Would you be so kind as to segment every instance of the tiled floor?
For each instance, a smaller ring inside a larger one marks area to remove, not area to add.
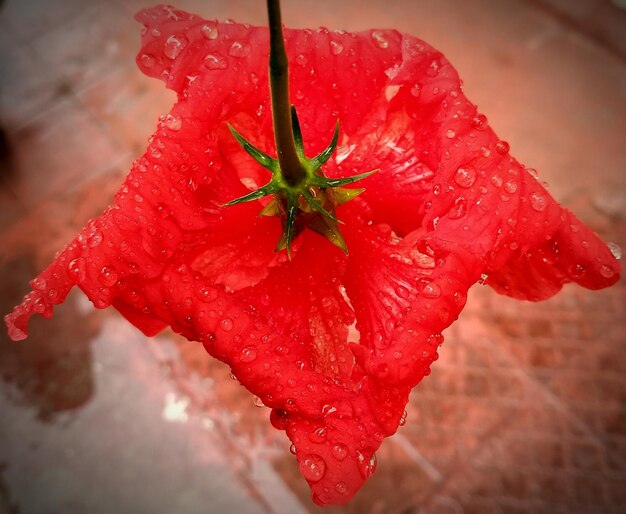
[[[76,292],[50,321],[34,320],[30,340],[12,345],[0,329],[0,513],[316,513],[284,437],[269,426],[267,408],[257,408],[220,363],[210,360],[203,349],[168,332],[148,341],[112,310],[96,311]],[[412,394],[407,423],[379,452],[379,470],[352,503],[326,512],[421,514],[587,514],[624,512],[626,501],[626,289],[623,281],[610,290],[595,292],[570,287],[543,304],[520,303],[498,296],[486,287],[476,286],[459,321],[450,329],[433,372]],[[626,248],[626,106],[625,13],[607,1],[431,0],[376,1],[284,0],[284,19],[289,26],[323,25],[349,29],[390,26],[418,35],[443,50],[464,77],[466,91],[521,161],[538,168],[553,194],[606,239]],[[140,155],[159,115],[169,108],[174,96],[133,66],[139,30],[131,15],[148,1],[6,0],[0,12],[0,122],[8,137],[10,153],[0,166],[0,312],[5,313],[21,299],[29,280],[80,227],[107,205],[134,157]],[[263,3],[251,0],[227,1],[185,0],[179,6],[212,17],[264,23]]]

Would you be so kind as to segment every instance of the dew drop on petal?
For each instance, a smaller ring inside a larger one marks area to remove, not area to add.
[[[448,129],[446,132],[446,137],[450,139],[454,138],[456,136],[456,132],[452,129]]]
[[[39,290],[43,290],[46,288],[47,282],[44,278],[39,277],[35,277],[30,283],[33,289]]]
[[[608,243],[606,244],[609,248],[609,249],[615,258],[619,261],[622,257],[622,250],[618,244],[616,243]]]
[[[188,42],[187,38],[183,35],[172,35],[165,41],[164,46],[164,52],[165,56],[172,60],[177,58],[185,47],[187,46]]]
[[[438,298],[441,294],[441,289],[437,284],[433,283],[426,283],[422,289],[422,295],[428,298]]]
[[[456,173],[454,179],[457,184],[462,187],[467,188],[471,187],[475,183],[476,179],[476,171],[472,168],[459,168]]]
[[[207,24],[202,26],[201,31],[202,35],[207,39],[211,40],[215,40],[218,36],[218,31],[217,27],[210,25]]]
[[[530,195],[530,204],[532,208],[536,211],[541,212],[546,209],[547,203],[545,196],[539,193],[535,192]]]
[[[426,72],[427,75],[431,77],[435,77],[439,74],[439,70],[440,66],[438,61],[437,60],[433,60],[430,64]],[[433,91],[436,95],[437,91],[434,90]]]
[[[87,241],[87,245],[91,248],[95,248],[96,247],[102,242],[103,238],[103,234],[100,230],[96,230]]]
[[[330,49],[332,54],[334,55],[338,55],[343,51],[344,47],[341,43],[337,41],[331,40],[330,43]]]
[[[69,262],[67,270],[68,276],[73,279],[76,279],[80,273],[82,269],[84,261],[84,258],[78,257]]]
[[[380,48],[384,49],[388,48],[389,44],[389,42],[386,38],[383,32],[374,30],[371,34],[372,37]]]
[[[518,188],[518,184],[514,181],[513,180],[509,180],[504,184],[504,188],[507,193],[512,194],[516,192]]]
[[[142,65],[146,68],[151,68],[155,65],[156,61],[155,57],[153,55],[147,54],[142,54],[140,58],[140,61]]]
[[[182,126],[182,120],[180,117],[172,115],[173,114],[167,114],[164,120],[164,125],[169,129],[173,131],[179,131]]]
[[[305,66],[307,63],[307,57],[303,54],[298,54],[296,58],[296,63],[301,66]]]
[[[265,405],[260,397],[256,396],[255,396],[253,401],[255,406],[259,408],[261,408],[265,407]]]
[[[417,83],[413,85],[410,90],[411,95],[417,98],[420,95],[421,91],[421,87],[419,83]]]
[[[605,265],[602,265],[599,271],[601,276],[607,279],[609,279],[613,277],[615,273],[613,269],[609,266]]]
[[[219,55],[210,53],[205,56],[204,61],[204,65],[210,70],[226,69],[228,66],[226,59]]]
[[[472,127],[478,130],[482,130],[486,125],[487,123],[487,119],[485,115],[482,114],[478,114],[472,118],[471,123]]]
[[[493,185],[496,187],[501,187],[503,182],[503,178],[498,175],[493,175],[495,176],[492,176],[490,181],[492,185]]]
[[[110,287],[116,284],[118,279],[118,274],[113,266],[104,266],[100,271],[99,277],[99,281],[106,287]]]
[[[249,55],[251,51],[250,45],[246,43],[242,43],[236,40],[231,46],[228,53],[234,57],[241,58],[245,57]]]
[[[240,357],[242,362],[247,363],[253,362],[257,356],[257,352],[256,347],[252,346],[245,346],[241,351]],[[231,329],[226,329],[223,324],[224,319],[222,321],[222,328],[227,331],[232,329],[232,320],[230,323]]]
[[[333,457],[339,461],[343,461],[347,456],[348,454],[348,450],[347,446],[341,443],[336,443],[332,448],[332,453]]]
[[[374,473],[377,463],[376,456],[374,452],[368,460],[360,451],[357,451],[357,458],[358,462],[359,470],[363,478],[367,479]]]
[[[335,486],[335,490],[340,494],[345,494],[347,490],[347,485],[343,482],[339,481]]]
[[[525,168],[528,173],[536,179],[538,179],[539,175],[538,171],[536,169],[532,168]]]
[[[291,444],[289,450],[293,455],[296,455],[297,451],[295,444]]]
[[[233,320],[229,318],[224,318],[220,321],[220,325],[223,330],[227,332],[231,331],[233,329],[234,323],[233,325]]]
[[[501,140],[495,145],[496,152],[500,154],[505,154],[509,151],[510,147],[509,143],[505,141]]]
[[[585,272],[586,271],[584,266],[580,264],[576,264],[571,266],[568,270],[569,273],[572,278],[578,278],[582,276]]]
[[[322,479],[326,470],[326,464],[323,458],[315,454],[311,454],[301,459],[299,464],[300,470],[306,480],[312,483],[316,483]]]

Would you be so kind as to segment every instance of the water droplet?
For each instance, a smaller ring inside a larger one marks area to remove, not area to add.
[[[501,187],[503,182],[503,178],[497,175],[495,175],[491,177],[491,184],[495,186],[496,187]]]
[[[538,179],[539,175],[538,171],[536,169],[532,168],[525,168],[528,173],[536,179]]]
[[[154,56],[149,54],[142,54],[140,58],[140,61],[142,65],[146,68],[152,68],[155,64],[156,60]]]
[[[540,212],[546,210],[547,202],[545,196],[539,193],[535,192],[531,194],[530,200],[530,204],[532,208],[536,211]]]
[[[110,266],[104,266],[100,272],[99,279],[102,284],[106,287],[110,287],[116,284],[118,279],[118,274],[114,267]]]
[[[103,234],[101,231],[97,230],[92,234],[87,241],[87,245],[91,248],[95,248],[96,247],[102,242],[103,238]]]
[[[332,448],[332,453],[333,457],[339,461],[343,461],[347,456],[348,454],[348,450],[347,446],[341,443],[336,443]]]
[[[518,186],[517,182],[510,180],[504,184],[504,188],[506,192],[512,194],[516,192],[518,188]]]
[[[422,295],[428,298],[438,298],[441,294],[441,289],[437,284],[433,283],[426,283],[422,289]]]
[[[231,331],[233,329],[234,323],[233,325],[233,320],[229,318],[224,318],[220,321],[220,325],[223,330],[227,332]]]
[[[410,90],[411,95],[418,98],[421,92],[421,87],[419,83],[415,83]]]
[[[84,260],[81,256],[72,260],[68,265],[67,271],[69,278],[76,279],[80,273],[84,262]]]
[[[160,158],[162,154],[160,150],[157,148],[153,146],[151,146],[150,149],[150,153],[153,158],[158,159]]]
[[[380,48],[384,49],[388,48],[389,44],[389,42],[382,31],[376,31],[376,30],[371,33],[372,38],[373,38]]]
[[[435,77],[440,74],[439,73],[439,61],[432,61],[428,67],[426,71],[426,75],[430,77]],[[435,91],[432,92],[436,93]]]
[[[368,460],[360,451],[357,451],[357,455],[359,470],[363,478],[367,479],[373,474],[376,468],[377,463],[376,456],[373,452],[371,456]]]
[[[608,242],[607,245],[613,256],[616,260],[621,260],[622,256],[622,252],[621,247],[617,244],[613,242]]]
[[[330,49],[332,54],[334,55],[338,55],[343,51],[344,47],[341,43],[337,41],[331,40],[330,43]]]
[[[582,241],[581,242],[581,246],[586,249],[589,249],[591,245],[589,241],[584,240]]]
[[[310,482],[315,483],[322,479],[326,470],[326,464],[323,458],[315,454],[310,454],[302,459],[299,464],[300,470],[305,479]]]
[[[242,362],[249,363],[255,360],[257,356],[257,351],[255,346],[245,346],[241,351],[240,357]],[[221,324],[223,329],[228,331],[228,330],[232,329],[232,321],[230,321],[230,328],[224,328],[224,321],[223,319]]]
[[[455,204],[451,207],[448,213],[448,218],[453,219],[459,219],[465,216],[466,210],[466,200],[462,197],[460,197],[455,200]]]
[[[296,63],[301,66],[305,66],[307,62],[307,57],[303,54],[298,54],[296,58]]]
[[[202,35],[207,39],[212,40],[216,39],[218,36],[218,31],[217,27],[210,25],[207,24],[202,26],[201,31]]]
[[[165,56],[172,60],[177,58],[185,47],[187,46],[188,42],[187,38],[183,35],[172,35],[165,41],[164,46],[164,52]]]
[[[467,188],[471,187],[475,183],[477,174],[473,168],[459,168],[456,173],[454,179],[457,184],[462,187]]]
[[[482,114],[478,114],[472,118],[471,123],[472,127],[478,130],[482,130],[486,125],[487,123],[487,119],[485,115]]]
[[[586,270],[584,266],[580,264],[577,264],[572,266],[568,269],[570,276],[573,278],[577,278],[584,274]]]
[[[265,405],[260,397],[256,396],[255,396],[253,401],[255,406],[259,408],[261,408],[265,407]]]
[[[173,131],[179,131],[182,126],[182,120],[180,117],[172,115],[173,114],[167,114],[163,122],[165,126],[169,129]]]
[[[291,444],[289,450],[293,455],[296,455],[297,451],[295,444]]]
[[[606,265],[602,265],[599,271],[601,276],[608,279],[612,278],[615,274],[614,269]]]
[[[210,70],[226,69],[228,65],[226,59],[219,55],[210,53],[205,56],[204,61],[204,65]]]
[[[446,137],[450,139],[454,138],[456,136],[456,132],[452,129],[448,129],[446,133]]]
[[[338,482],[335,486],[335,490],[340,494],[345,494],[347,490],[347,485],[343,482]]]
[[[236,41],[231,45],[228,54],[234,57],[241,58],[248,56],[251,52],[251,48],[249,44]]]
[[[509,145],[510,144],[505,141],[498,141],[496,144],[496,151],[500,154],[504,154],[508,152],[510,147]]]
[[[32,280],[30,284],[33,289],[39,290],[43,290],[46,288],[47,282],[44,278],[38,277],[37,277]]]

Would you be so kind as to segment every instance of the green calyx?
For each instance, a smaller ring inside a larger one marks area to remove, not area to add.
[[[278,160],[257,149],[229,124],[231,133],[247,153],[273,174],[270,182],[258,189],[225,204],[225,207],[260,199],[269,196],[273,197],[258,214],[265,216],[279,216],[282,222],[283,232],[277,244],[276,251],[286,250],[290,259],[293,239],[306,227],[312,229],[325,237],[347,254],[347,247],[338,226],[343,223],[335,216],[335,208],[359,195],[365,189],[346,189],[342,187],[367,177],[379,170],[368,172],[349,177],[332,179],[324,176],[321,169],[336,149],[339,133],[339,124],[336,125],[332,139],[328,147],[312,159],[305,157],[302,135],[295,108],[291,106],[291,121],[296,152],[300,169],[283,171]],[[299,177],[295,181],[292,177]]]

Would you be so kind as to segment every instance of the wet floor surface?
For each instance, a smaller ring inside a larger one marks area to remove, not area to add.
[[[30,339],[16,345],[0,330],[0,513],[305,513],[322,511],[312,504],[285,437],[268,424],[269,412],[233,380],[227,367],[209,358],[201,347],[168,332],[148,340],[112,310],[97,311],[76,291],[50,320],[32,320]],[[623,280],[609,291],[591,292],[569,285],[555,298],[537,305],[499,297],[485,286],[475,286],[460,320],[449,329],[432,374],[411,394],[407,424],[378,451],[378,471],[349,505],[325,512],[411,514],[586,514],[622,512],[626,501],[626,290]],[[289,26],[323,25],[351,30],[391,26],[416,34],[445,52],[464,78],[466,95],[479,106],[519,160],[539,170],[552,194],[607,240],[626,248],[626,60],[624,54],[625,13],[606,1],[483,1],[316,2],[297,1],[284,2],[284,19]],[[159,83],[145,77],[134,67],[139,28],[131,14],[149,3],[133,0],[83,2],[78,0],[7,0],[0,12],[0,122],[6,136],[0,143],[0,312],[7,313],[26,291],[28,282],[83,225],[106,207],[134,158],[142,152],[160,113],[167,112],[175,97]],[[264,12],[257,1],[185,1],[178,5],[207,17],[264,23]]]

